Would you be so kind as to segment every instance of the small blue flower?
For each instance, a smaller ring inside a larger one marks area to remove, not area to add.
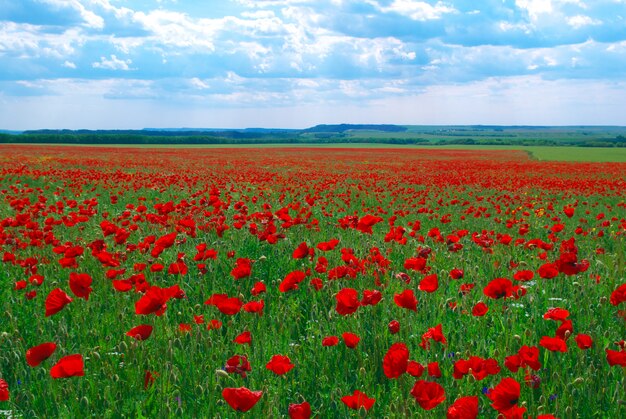
[[[482,389],[482,393],[486,395],[487,395],[491,392],[490,391],[488,387],[483,387]]]
[[[553,394],[549,396],[549,400],[552,401],[556,400],[557,396],[557,394]]]

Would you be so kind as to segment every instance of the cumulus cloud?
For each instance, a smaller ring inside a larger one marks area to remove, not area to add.
[[[92,63],[92,68],[111,70],[118,70],[127,71],[132,69],[129,67],[132,63],[132,59],[123,60],[116,57],[113,53],[109,58],[101,57],[99,62]]]
[[[92,91],[109,100],[146,100],[196,104],[200,106],[252,107],[295,106],[299,104],[345,106],[409,97],[437,86],[483,86],[484,80],[504,80],[525,77],[555,83],[561,80],[605,81],[608,85],[626,78],[626,3],[622,0],[513,0],[509,1],[465,0],[225,0],[208,6],[203,2],[172,1],[138,2],[107,0],[4,0],[0,15],[0,94],[8,97],[30,91],[59,93],[47,81],[58,80],[75,90],[87,85],[100,86]],[[103,84],[103,74],[113,78]]]

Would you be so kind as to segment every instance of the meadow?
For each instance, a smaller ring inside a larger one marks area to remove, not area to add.
[[[626,163],[587,157],[595,162],[543,161],[538,154],[509,149],[292,147],[190,148],[129,148],[35,145],[0,145],[0,313],[0,410],[27,417],[381,417],[515,418],[626,417],[626,355],[624,302],[626,298]]]

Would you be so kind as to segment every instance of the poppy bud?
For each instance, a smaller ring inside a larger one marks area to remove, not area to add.
[[[607,298],[606,296],[602,296],[600,299],[600,303],[603,304],[605,304],[607,302]]]
[[[577,377],[573,382],[572,384],[577,385],[575,384],[580,384],[584,382],[584,379],[581,377]]]
[[[514,335],[513,338],[519,341],[521,341],[521,337],[518,335]]]
[[[258,258],[259,261],[263,261],[267,259],[267,257],[263,255]]]
[[[225,371],[220,369],[217,369],[215,372],[217,377],[224,378],[229,378],[229,374]]]

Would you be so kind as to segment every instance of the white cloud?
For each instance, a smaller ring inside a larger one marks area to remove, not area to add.
[[[603,23],[599,20],[595,19],[585,15],[575,15],[566,19],[568,24],[574,28],[578,29],[585,26],[594,25],[599,25]]]
[[[385,13],[395,13],[407,16],[413,20],[422,21],[440,19],[443,15],[458,12],[453,6],[440,1],[433,5],[423,1],[409,0],[395,0],[388,6],[381,6],[378,1],[372,0],[367,0],[368,3],[374,6],[379,10]]]
[[[64,67],[72,69],[76,69],[77,68],[76,64],[70,61],[65,61],[63,64]]]
[[[124,60],[118,59],[116,55],[112,54],[108,60],[106,57],[101,57],[100,61],[92,63],[92,67],[94,68],[110,70],[118,70],[125,71],[132,70],[129,66],[133,63],[131,59]]]

